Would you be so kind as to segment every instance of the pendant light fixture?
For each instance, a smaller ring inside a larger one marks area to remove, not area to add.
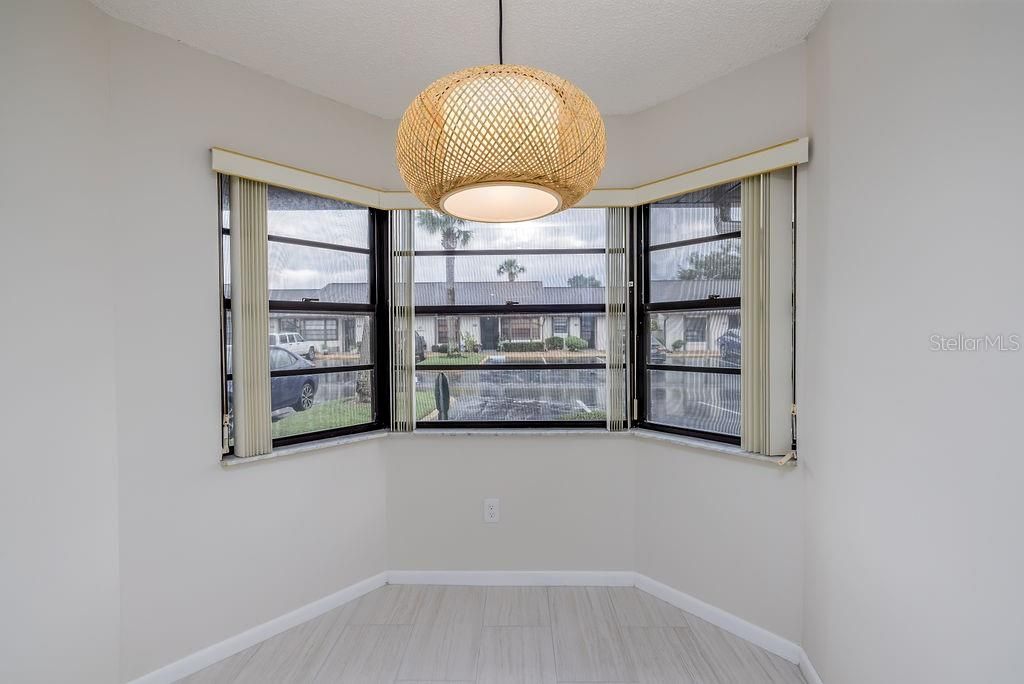
[[[513,222],[537,218],[571,207],[595,186],[605,163],[605,127],[595,104],[583,91],[562,77],[528,66],[503,64],[503,7],[499,0],[499,63],[460,70],[439,79],[422,91],[407,108],[398,127],[396,150],[398,169],[409,189],[428,207],[465,220],[488,222]]]

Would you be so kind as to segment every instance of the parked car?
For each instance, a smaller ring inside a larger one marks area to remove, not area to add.
[[[739,329],[731,328],[717,339],[718,346],[721,356],[722,365],[739,367],[741,360],[741,338]]]
[[[425,340],[421,334],[415,331],[414,346],[415,344],[415,362],[424,361],[427,347]]]
[[[271,377],[271,411],[287,408],[291,408],[298,412],[310,409],[314,404],[318,386],[318,375],[288,375],[286,376]],[[271,346],[269,350],[271,371],[289,371],[313,368],[314,364],[298,355],[279,346]],[[229,413],[233,414],[233,399],[230,384],[227,397]],[[228,373],[233,372],[229,362]]]
[[[664,364],[666,361],[666,355],[667,351],[665,346],[659,341],[653,337],[651,337],[650,344],[649,363],[654,364]]]
[[[272,347],[279,347],[299,356],[304,356],[311,360],[315,359],[318,353],[317,346],[313,343],[305,340],[299,333],[289,332],[269,333],[269,345]]]

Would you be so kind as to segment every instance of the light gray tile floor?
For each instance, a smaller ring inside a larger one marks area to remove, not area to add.
[[[635,588],[573,587],[454,587],[389,585],[252,647],[181,681],[188,684],[312,683],[369,684],[559,684],[573,682],[603,682],[609,684],[805,684],[797,666]]]

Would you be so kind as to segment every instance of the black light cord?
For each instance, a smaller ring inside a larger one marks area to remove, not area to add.
[[[503,64],[503,7],[502,0],[498,0],[499,14],[499,26],[498,24],[499,31],[498,42],[499,60],[499,64]]]

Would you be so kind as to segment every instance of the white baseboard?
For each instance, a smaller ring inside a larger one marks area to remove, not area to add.
[[[823,684],[823,682],[813,666],[806,652],[801,648],[799,664],[799,668],[807,684]]]
[[[730,613],[644,575],[630,571],[418,571],[402,570],[381,573],[199,651],[134,680],[129,684],[170,684],[286,630],[319,616],[386,584],[423,584],[477,586],[634,586],[791,662],[798,664],[808,684],[822,684],[807,655],[799,645]]]
[[[793,642],[726,611],[644,575],[636,573],[636,587],[657,597],[716,626],[783,658],[795,664],[799,663],[802,650],[800,646]]]
[[[631,571],[415,571],[403,570],[388,572],[388,583],[393,584],[419,584],[481,586],[635,586],[635,573]]]
[[[388,573],[380,573],[315,601],[192,654],[134,680],[129,684],[170,684],[300,624],[304,623],[386,584]]]

